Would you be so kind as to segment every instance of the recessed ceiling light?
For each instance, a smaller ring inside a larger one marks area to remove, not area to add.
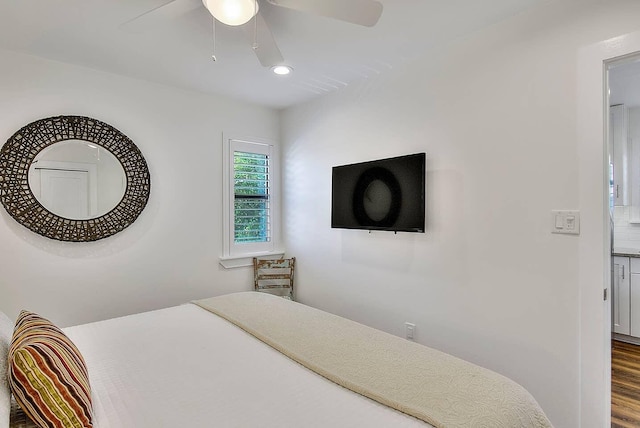
[[[271,69],[275,74],[280,75],[285,75],[289,74],[293,71],[292,67],[285,65],[276,65],[278,66],[273,66]]]

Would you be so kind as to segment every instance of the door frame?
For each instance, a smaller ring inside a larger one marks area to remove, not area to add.
[[[611,332],[610,300],[603,300],[604,289],[611,289],[611,232],[609,216],[609,196],[608,123],[609,119],[607,70],[609,65],[626,60],[640,51],[640,32],[634,32],[584,47],[577,52],[577,143],[579,178],[579,195],[581,215],[581,238],[579,244],[578,287],[579,299],[579,383],[580,397],[578,426],[588,426],[611,427]]]
[[[93,163],[69,162],[44,160],[40,160],[36,163],[32,164],[29,170],[29,184],[31,188],[40,191],[40,183],[31,181],[35,179],[39,180],[40,175],[35,173],[39,170],[48,169],[56,170],[88,172],[88,176],[89,196],[88,194],[89,208],[89,218],[93,218],[97,217],[98,209],[98,192],[97,169],[97,164]],[[38,193],[34,192],[38,198]]]

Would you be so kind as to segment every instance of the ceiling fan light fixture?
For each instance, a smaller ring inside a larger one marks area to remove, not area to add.
[[[258,4],[256,0],[202,0],[205,6],[215,19],[227,25],[234,26],[243,25],[256,15],[259,8]]]
[[[285,65],[278,65],[271,67],[272,72],[278,75],[286,75],[290,74],[293,70],[293,68],[289,66]]]

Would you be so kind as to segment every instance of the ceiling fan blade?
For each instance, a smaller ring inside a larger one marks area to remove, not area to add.
[[[203,6],[202,0],[171,0],[159,6],[148,11],[121,24],[119,28],[127,31],[139,33],[147,31],[156,28],[189,12]]]
[[[255,18],[257,21],[257,25],[253,19],[242,26],[243,30],[252,44],[256,41],[256,26],[257,28],[257,46],[253,49],[261,65],[265,67],[271,67],[275,65],[283,64],[284,59],[277,45],[270,29],[268,25],[259,12]]]
[[[374,26],[378,21],[382,13],[383,5],[379,2],[375,0],[266,0],[271,4],[284,7],[303,12],[319,15],[368,27]]]

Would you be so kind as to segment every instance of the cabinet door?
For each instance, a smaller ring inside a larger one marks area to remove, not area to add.
[[[613,197],[615,206],[625,206],[630,204],[629,197],[629,154],[627,118],[627,112],[624,105],[615,105],[610,107],[610,133],[611,145],[613,149]]]
[[[616,333],[628,335],[631,333],[630,328],[630,312],[631,308],[630,297],[630,288],[629,257],[614,257],[614,277],[612,303],[613,323],[613,332]],[[637,306],[640,311],[640,288],[637,297],[638,301]],[[638,287],[640,287],[640,273],[637,275]],[[640,312],[639,313],[638,319],[640,328]],[[639,327],[638,332],[640,335],[640,329]]]
[[[630,293],[630,335],[637,337],[640,337],[640,274],[631,274]]]

